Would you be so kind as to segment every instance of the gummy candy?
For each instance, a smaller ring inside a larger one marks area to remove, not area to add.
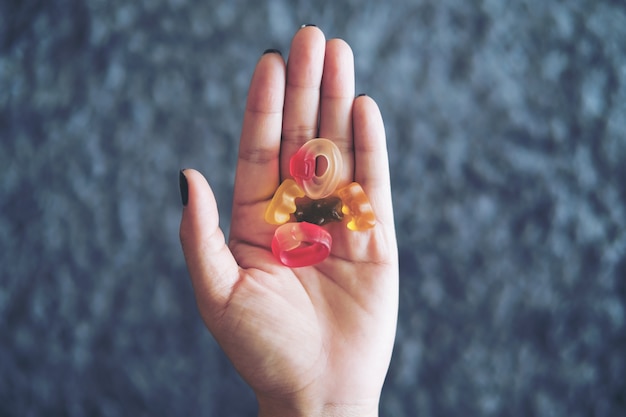
[[[290,159],[290,173],[293,179],[287,179],[279,186],[265,212],[265,221],[271,224],[280,225],[276,230],[271,245],[273,254],[280,262],[289,267],[300,267],[313,265],[322,261],[329,256],[332,242],[332,236],[320,226],[345,219],[347,228],[352,231],[361,231],[373,228],[376,222],[376,218],[369,200],[361,186],[355,182],[337,190],[343,167],[343,162],[340,150],[332,141],[322,138],[316,138],[305,143]],[[292,215],[296,222],[290,222]]]
[[[317,200],[308,200],[304,202],[298,201],[296,203],[297,208],[294,214],[297,222],[306,222],[318,225],[323,225],[332,222],[340,221],[343,219],[342,202],[340,198],[336,196],[331,196],[326,198]]]
[[[282,224],[288,222],[290,219],[290,215],[296,211],[296,203],[295,201],[297,197],[304,197],[304,192],[293,179],[287,179],[279,186],[265,212],[265,221],[270,224]]]
[[[341,153],[339,149],[332,141],[322,138],[317,138],[306,142],[290,160],[290,174],[303,189],[308,197],[315,199],[320,199],[328,196],[334,192],[340,180],[343,166],[343,162]],[[325,158],[325,164],[319,158]]]
[[[330,234],[319,226],[309,223],[303,222],[301,223],[289,223],[279,226],[275,232],[271,246],[273,254],[280,262],[289,267],[300,267],[312,265],[320,262],[327,258],[330,253],[332,238]]]
[[[353,231],[363,231],[374,227],[376,222],[376,218],[368,198],[359,183],[353,182],[337,192],[343,204],[342,210],[348,222],[347,227]]]

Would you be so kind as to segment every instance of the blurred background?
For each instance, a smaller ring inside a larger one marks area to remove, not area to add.
[[[180,205],[177,170],[186,166],[200,169],[212,183],[222,211],[221,225],[228,231],[236,150],[248,84],[256,61],[265,48],[279,48],[287,57],[292,36],[302,23],[316,23],[328,37],[342,37],[352,46],[356,61],[357,93],[365,92],[379,102],[388,134],[401,266],[400,318],[394,355],[382,397],[381,416],[626,416],[626,5],[620,1],[458,0],[376,1],[129,0],[5,0],[0,3],[0,416],[255,416],[255,400],[199,319],[178,240]]]

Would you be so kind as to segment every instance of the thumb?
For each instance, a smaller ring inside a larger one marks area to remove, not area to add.
[[[181,195],[184,207],[180,228],[180,238],[186,262],[191,278],[199,310],[208,326],[212,322],[211,318],[216,316],[226,305],[239,274],[239,268],[226,243],[224,235],[219,226],[219,215],[214,195],[205,178],[197,170],[187,169],[180,171],[179,175]]]

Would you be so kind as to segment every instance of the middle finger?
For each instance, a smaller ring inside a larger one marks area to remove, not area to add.
[[[321,89],[321,107],[319,136],[332,140],[339,148],[343,156],[344,167],[341,179],[343,184],[353,180],[354,159],[353,152],[352,109],[354,101],[355,84],[353,51],[345,41],[338,39],[333,39],[327,42]]]
[[[322,30],[310,25],[299,30],[293,38],[287,66],[287,77],[283,118],[281,153],[281,178],[289,178],[289,159],[306,141],[317,136],[319,114],[320,88],[324,64],[325,40]]]

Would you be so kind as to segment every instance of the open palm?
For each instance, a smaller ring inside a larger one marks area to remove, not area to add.
[[[184,170],[189,196],[181,224],[181,239],[201,315],[207,326],[239,372],[257,394],[261,415],[376,415],[380,391],[389,364],[396,326],[398,279],[396,246],[384,129],[379,110],[373,100],[366,96],[354,98],[354,68],[352,50],[341,40],[326,41],[322,32],[314,26],[298,30],[293,40],[287,66],[279,53],[265,53],[259,61],[251,82],[242,131],[235,184],[230,240],[227,246],[219,228],[216,204],[208,184],[196,170]],[[377,217],[377,224],[372,230],[352,232],[339,222],[325,226],[333,238],[331,255],[315,266],[291,269],[277,262],[269,247],[275,227],[264,222],[264,211],[281,181],[289,177],[288,160],[306,141],[316,137],[325,137],[336,143],[342,152],[344,163],[342,184],[359,181],[370,199]]]

